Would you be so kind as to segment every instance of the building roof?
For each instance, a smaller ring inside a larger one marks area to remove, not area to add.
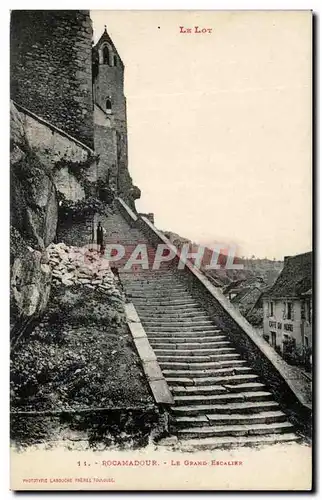
[[[228,285],[227,284],[223,290],[223,293],[226,295],[234,291],[235,293],[239,292],[239,291],[244,288],[240,288],[240,284],[241,286],[246,280],[246,278],[241,278],[243,279],[239,279],[231,281]]]
[[[231,299],[231,302],[235,304],[241,304],[246,307],[253,307],[262,293],[262,291],[259,287],[255,286],[250,286],[243,289],[241,289],[237,295]]]
[[[93,51],[96,52],[97,52],[103,43],[106,42],[113,48],[113,52],[117,55],[122,65],[123,66],[124,66],[123,62],[112,40],[107,32],[106,25],[103,33],[98,41],[93,47]]]
[[[275,298],[292,297],[298,297],[310,291],[312,287],[312,252],[301,254],[291,257],[285,257],[283,269],[271,288],[265,291],[265,297]]]

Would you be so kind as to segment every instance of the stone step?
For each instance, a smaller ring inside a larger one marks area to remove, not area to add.
[[[190,301],[194,299],[186,292],[181,291],[175,292],[169,289],[162,292],[155,292],[151,291],[143,292],[137,292],[129,291],[126,287],[125,291],[127,296],[133,299],[139,300],[156,301],[185,301]]]
[[[136,301],[141,301],[143,305],[148,301],[161,301],[166,303],[166,305],[171,305],[174,301],[174,305],[179,304],[182,300],[186,304],[187,302],[199,305],[194,298],[190,294],[181,291],[176,294],[172,294],[170,289],[163,294],[150,294],[149,292],[143,293],[139,296],[139,295],[132,293],[132,294]],[[124,288],[127,293],[127,288],[124,286]]]
[[[142,323],[150,327],[160,328],[166,328],[168,327],[173,328],[178,327],[191,328],[189,327],[199,328],[206,327],[204,329],[215,328],[214,323],[210,320],[200,320],[197,318],[193,318],[188,319],[178,318],[177,320],[167,321],[163,318],[159,319],[152,315],[148,318],[141,318]]]
[[[286,433],[284,434],[273,434],[261,436],[231,436],[213,437],[197,439],[188,439],[184,440],[185,445],[190,448],[196,448],[196,450],[207,450],[228,448],[229,449],[244,446],[257,446],[259,445],[298,441],[300,437],[293,433]]]
[[[122,245],[123,245],[125,251],[121,258],[128,258],[132,256],[133,252],[136,248],[136,243],[131,242],[120,241],[118,242],[113,242],[111,243],[116,243]],[[152,262],[154,261],[156,253],[154,250],[147,250],[146,254],[148,258],[152,260]],[[143,262],[134,262],[135,265],[141,266]]]
[[[235,393],[241,391],[258,391],[265,390],[266,386],[263,384],[259,382],[243,382],[245,383],[237,384],[231,384],[225,383],[224,386],[230,393]]]
[[[184,387],[186,386],[170,386],[170,390],[173,395],[174,396],[197,395],[208,395],[223,394],[227,393],[227,389],[223,386],[218,384],[213,386],[193,386],[195,385]]]
[[[171,287],[163,287],[162,291],[152,289],[138,290],[129,289],[128,287],[125,287],[126,295],[139,299],[162,299],[166,298],[181,299],[194,299],[187,291],[183,290],[175,290]]]
[[[250,392],[230,393],[225,394],[203,395],[205,394],[178,396],[174,396],[174,400],[176,405],[188,405],[195,404],[197,405],[202,403],[207,404],[213,404],[227,402],[234,402],[257,401],[255,402],[265,401],[272,398],[272,393],[265,391],[254,391],[256,392],[248,391]]]
[[[153,306],[168,306],[172,307],[177,306],[188,306],[199,307],[197,303],[192,299],[189,298],[185,299],[184,298],[172,299],[170,297],[161,299],[162,298],[148,298],[150,297],[141,298],[131,297],[132,301],[136,304],[141,305],[145,305],[150,307]]]
[[[157,356],[175,356],[178,358],[188,356],[196,357],[201,356],[226,354],[235,353],[235,349],[227,347],[215,347],[211,349],[191,349],[188,347],[185,349],[180,346],[180,349],[176,348],[177,344],[164,344],[167,345],[174,346],[171,348],[165,348],[161,349],[153,345],[153,350]]]
[[[151,314],[151,310],[153,313],[158,312],[169,312],[174,311],[178,314],[181,314],[182,311],[192,313],[200,310],[200,306],[195,303],[187,305],[185,304],[173,305],[175,304],[170,303],[157,306],[154,303],[153,307],[145,302],[139,303],[135,300],[136,307],[143,313],[147,313]]]
[[[209,317],[202,312],[197,310],[187,311],[183,310],[179,313],[175,312],[168,312],[167,310],[163,311],[157,311],[149,309],[151,310],[142,311],[141,309],[140,314],[141,320],[143,321],[147,319],[152,319],[158,321],[163,320],[169,322],[181,320],[187,321],[191,321],[191,319],[195,319],[201,321],[209,319]]]
[[[280,434],[290,432],[294,430],[293,426],[288,422],[283,422],[279,423],[272,423],[268,424],[264,423],[258,424],[228,425],[197,427],[186,428],[177,430],[179,439],[184,438],[201,438],[217,436],[240,436],[261,435]]]
[[[171,322],[170,323],[152,320],[151,321],[147,321],[142,318],[141,317],[141,321],[144,325],[146,329],[165,331],[173,331],[177,330],[186,331],[214,331],[219,332],[219,330],[214,324],[210,322],[206,324],[207,323],[201,323],[196,320],[192,320],[186,322],[179,320]]]
[[[143,270],[142,274],[139,275],[141,276],[135,276],[135,278],[140,280],[141,281],[146,282],[155,281],[155,279],[166,280],[178,281],[181,282],[180,280],[180,276],[177,272],[173,267],[172,267],[167,270],[168,271],[164,271],[161,269],[155,269]]]
[[[171,391],[173,386],[203,386],[219,384],[219,385],[227,383],[231,385],[235,384],[239,384],[241,382],[258,380],[258,376],[253,374],[241,374],[239,375],[230,375],[224,376],[203,378],[201,377],[196,379],[185,377],[177,377],[179,378],[171,377],[166,377],[167,384],[171,386]],[[230,373],[230,371],[227,372]]]
[[[232,386],[222,385],[191,386],[183,387],[185,386],[176,386],[170,387],[172,394],[176,396],[195,395],[209,395],[223,393],[232,392],[255,391],[262,391],[265,389],[265,385],[261,383],[252,382],[244,384],[237,384]]]
[[[147,332],[149,339],[152,338],[162,339],[167,341],[172,338],[177,342],[179,338],[181,342],[194,343],[198,339],[201,344],[204,340],[208,342],[214,339],[218,340],[218,341],[222,340],[226,340],[226,335],[221,335],[219,329],[215,332],[193,332],[195,331],[189,332],[184,332],[180,331],[174,332],[166,332],[154,331],[156,332],[151,331]]]
[[[151,280],[132,280],[131,282],[127,281],[127,287],[129,291],[144,292],[149,293],[151,292],[162,293],[174,291],[182,293],[189,294],[190,290],[186,284],[179,282],[175,279],[165,279],[158,278]]]
[[[200,337],[196,337],[197,342],[188,342],[192,338],[180,337],[171,337],[167,338],[161,337],[160,338],[156,337],[150,339],[151,346],[153,344],[154,348],[160,348],[158,349],[168,348],[172,347],[178,349],[187,349],[210,348],[219,348],[230,345],[230,342],[226,340],[217,340],[218,337],[213,337],[209,336],[203,338],[202,337],[203,341],[199,342]]]
[[[128,283],[129,288],[138,289],[146,288],[148,289],[152,288],[156,290],[164,290],[164,286],[172,285],[170,286],[179,290],[184,290],[189,291],[189,288],[187,284],[180,281],[176,278],[172,276],[158,276],[157,278],[153,279],[146,278],[146,279],[137,280],[129,282]],[[154,271],[149,271],[152,272]]]
[[[184,285],[180,285],[175,283],[158,285],[157,283],[153,283],[149,284],[143,283],[132,285],[128,284],[126,287],[127,292],[132,293],[143,293],[147,294],[156,293],[183,293],[187,294],[189,293],[188,289]]]
[[[229,424],[262,423],[284,422],[287,419],[285,414],[279,410],[273,411],[266,411],[254,413],[246,414],[238,414],[240,413],[232,414],[212,414],[206,415],[209,421],[209,425],[217,425],[221,423]]]
[[[165,326],[163,327],[156,325],[145,324],[145,329],[148,333],[148,331],[169,332],[169,333],[173,332],[177,332],[177,331],[190,333],[197,332],[203,333],[203,334],[207,332],[214,333],[219,333],[220,331],[213,325],[205,326],[207,325],[200,326],[192,324],[188,326],[183,326],[178,324],[177,326]]]
[[[130,276],[125,274],[121,273],[121,279],[126,288],[135,290],[144,287],[153,287],[163,289],[166,287],[169,288],[183,286],[186,290],[186,287],[171,277],[164,276],[154,276],[151,273],[150,279],[145,279],[142,274]],[[152,273],[152,271],[149,272]]]
[[[202,378],[203,380],[211,378],[215,378],[221,375],[224,375],[229,373],[234,374],[238,373],[241,374],[247,373],[251,371],[251,368],[246,366],[237,366],[239,367],[222,368],[203,370],[185,370],[163,369],[162,371],[165,378],[178,378],[182,377],[187,378],[188,376],[194,379],[194,378],[198,379]]]
[[[189,416],[203,414],[207,415],[212,414],[234,414],[239,413],[250,414],[258,412],[259,413],[263,411],[272,411],[280,409],[275,401],[259,401],[253,402],[250,401],[246,402],[226,402],[222,404],[218,404],[184,405],[173,406],[172,411],[175,416]]]
[[[157,277],[153,278],[148,282],[142,281],[141,274],[133,275],[132,276],[121,273],[121,280],[126,290],[133,291],[138,291],[147,290],[147,294],[150,289],[159,290],[169,290],[177,288],[182,291],[181,287],[176,281],[171,278],[167,278]],[[186,289],[183,285],[183,288],[186,292]]]
[[[193,363],[192,362],[188,363],[182,362],[165,362],[159,361],[159,364],[162,370],[165,369],[173,369],[190,371],[199,370],[206,370],[219,368],[230,367],[235,367],[248,363],[244,360],[222,360],[224,361],[212,362],[207,362],[201,363],[197,362]]]
[[[233,352],[234,353],[212,354],[207,356],[193,355],[176,355],[174,350],[174,354],[166,355],[157,355],[158,361],[163,363],[166,362],[176,364],[183,362],[192,363],[202,363],[222,361],[230,360],[234,360],[240,358],[240,354]]]
[[[261,424],[265,423],[268,424],[278,422],[286,422],[286,416],[282,411],[278,410],[279,411],[267,411],[251,414],[222,414],[218,415],[214,414],[207,415],[199,415],[190,417],[188,416],[176,417],[173,425],[177,428],[193,427],[206,426],[218,426],[219,424],[234,425]]]

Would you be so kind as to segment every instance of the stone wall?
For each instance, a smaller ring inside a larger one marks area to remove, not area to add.
[[[74,10],[62,11],[48,10],[34,10],[22,11],[14,10],[11,14],[11,97],[20,104],[72,135],[90,147],[93,147],[93,115],[92,82],[92,26],[88,11]]]
[[[43,120],[21,106],[12,106],[19,111],[19,118],[23,128],[25,138],[31,148],[43,166],[46,171],[51,173],[57,192],[64,196],[68,200],[73,201],[77,201],[85,198],[85,193],[84,184],[91,184],[95,185],[96,179],[96,158],[94,152],[89,148],[72,137]]]
[[[115,190],[117,189],[117,138],[116,131],[113,125],[114,119],[108,116],[95,104],[94,115],[94,146],[95,150],[99,156],[97,175],[98,179],[104,182]]]
[[[283,342],[286,334],[289,338],[293,338],[296,342],[295,347],[299,356],[303,355],[304,339],[304,328],[307,334],[308,342],[308,347],[312,347],[312,335],[310,329],[310,324],[301,318],[301,299],[292,299],[293,311],[292,317],[288,320],[285,316],[285,301],[276,299],[264,299],[264,317],[263,326],[264,334],[269,336],[271,345],[272,343],[272,333],[275,333],[276,339],[276,346],[280,348],[281,352],[283,351]],[[269,316],[269,304],[273,301],[274,305],[273,312],[273,316]]]

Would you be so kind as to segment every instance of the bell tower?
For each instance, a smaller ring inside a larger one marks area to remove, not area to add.
[[[113,42],[109,36],[105,25],[105,30],[97,43],[93,48],[93,72],[94,126],[94,144],[95,150],[100,156],[97,173],[99,183],[113,188],[117,194],[127,199],[130,192],[133,192],[132,180],[128,172],[127,133],[126,100],[124,93],[124,64]]]

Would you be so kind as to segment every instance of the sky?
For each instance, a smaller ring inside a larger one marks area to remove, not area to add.
[[[286,255],[293,255],[311,250],[311,17],[308,11],[230,11],[91,11],[95,42],[101,36],[105,25],[125,65],[125,93],[127,100],[129,167],[134,183],[141,189],[141,199],[135,203],[139,212],[154,212],[156,226],[160,229],[173,231],[196,242],[210,246],[217,242],[225,246],[236,245],[238,256],[252,256],[282,259]],[[211,29],[211,33],[180,33],[180,26],[191,27],[197,26]]]

